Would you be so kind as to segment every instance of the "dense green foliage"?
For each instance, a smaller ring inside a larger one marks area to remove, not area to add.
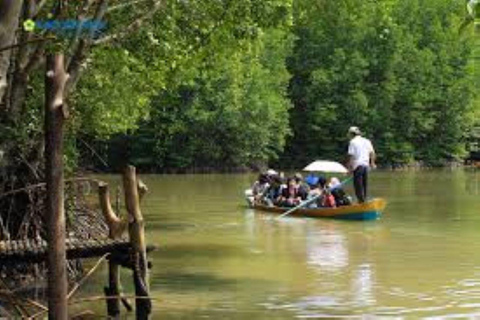
[[[475,119],[480,106],[473,93],[480,80],[472,59],[475,47],[471,32],[473,25],[465,27],[466,3],[452,0],[389,0],[379,1],[347,0],[335,1],[287,0],[219,2],[214,0],[198,2],[172,1],[158,14],[153,23],[135,36],[114,47],[96,50],[92,70],[81,84],[78,96],[78,106],[85,109],[80,131],[97,135],[98,148],[112,167],[130,161],[144,168],[159,171],[167,169],[257,167],[273,162],[279,166],[301,166],[315,158],[343,159],[348,141],[346,131],[349,126],[358,125],[373,140],[382,164],[404,164],[419,161],[435,165],[465,157],[467,141],[475,140]],[[108,140],[102,138],[119,131],[125,132]]]
[[[152,164],[158,169],[165,167],[173,168],[202,167],[233,167],[263,163],[275,157],[283,148],[288,127],[288,113],[289,103],[285,96],[288,74],[283,64],[286,55],[277,52],[285,52],[286,39],[283,33],[275,30],[258,37],[255,41],[250,41],[220,52],[211,52],[205,67],[196,74],[178,74],[176,80],[181,83],[174,88],[169,87],[162,91],[153,99],[151,119],[143,124],[136,137],[133,144],[135,159],[138,165],[142,160],[146,164]],[[153,138],[150,143],[141,137]]]
[[[137,59],[136,64],[147,66],[142,75],[134,78],[131,83],[125,83],[108,78],[107,88],[101,87],[95,96],[77,100],[83,105],[87,101],[109,101],[111,96],[124,89],[131,90],[131,94],[120,94],[126,101],[117,103],[132,105],[131,110],[138,110],[137,95],[145,96],[145,90],[135,90],[142,83],[148,88],[155,88],[155,93],[149,95],[150,106],[141,110],[149,111],[149,117],[141,122],[137,131],[117,136],[112,140],[105,154],[112,166],[118,167],[129,161],[140,167],[155,170],[162,170],[166,168],[222,168],[256,166],[275,158],[283,150],[286,136],[289,132],[288,111],[291,105],[287,95],[289,76],[285,63],[290,51],[293,37],[288,26],[291,21],[291,4],[289,0],[251,2],[225,1],[204,1],[196,3],[171,2],[155,20],[151,26],[122,44],[122,48],[130,53],[131,59]],[[91,119],[85,123],[101,129],[95,122],[99,121],[111,126],[102,114],[91,113]],[[106,71],[92,69],[92,73],[85,81],[95,87],[96,80]],[[124,108],[114,104],[112,111],[121,118]],[[108,57],[112,54],[105,50],[105,61],[111,63]],[[88,87],[85,92],[91,94]]]
[[[308,1],[298,1],[295,32],[299,37],[289,66],[293,75],[292,96],[295,106],[291,113],[295,135],[290,142],[286,157],[290,159],[300,158],[302,162],[315,157],[338,158],[346,152],[346,129],[351,125],[360,126],[375,143],[381,163],[405,163],[417,159],[434,164],[463,155],[463,134],[471,123],[471,104],[473,85],[468,63],[471,51],[471,43],[467,37],[459,35],[458,29],[464,10],[463,4],[448,0],[440,1],[434,0],[426,1],[410,0],[382,2],[352,0],[335,2],[318,0],[316,10],[306,10]]]

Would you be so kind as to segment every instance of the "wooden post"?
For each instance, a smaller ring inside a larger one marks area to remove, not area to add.
[[[98,190],[100,206],[103,214],[108,226],[109,230],[109,237],[112,239],[119,239],[122,235],[126,228],[128,222],[119,218],[112,208],[110,198],[109,188],[107,183],[101,182],[99,184]]]
[[[63,129],[64,121],[68,116],[67,108],[64,102],[63,92],[68,76],[64,68],[64,57],[61,53],[56,55],[48,55],[46,62],[47,70],[45,80],[45,137],[46,147],[45,151],[46,165],[46,179],[47,191],[46,202],[48,249],[48,295],[49,319],[68,319],[67,298],[67,292],[68,286],[66,268],[66,251],[65,240],[66,236],[65,225],[64,200],[63,142]]]
[[[144,196],[148,191],[148,187],[147,186],[142,180],[138,179],[137,180],[137,185],[139,197],[139,201],[141,202]]]
[[[109,229],[109,237],[112,239],[119,239],[126,228],[126,221],[123,221],[116,215],[111,206],[108,184],[101,182],[98,188],[100,205]],[[107,306],[107,312],[109,317],[117,318],[120,314],[120,298],[111,298],[120,296],[120,280],[119,265],[110,258],[108,265],[109,265],[108,278],[108,287],[105,287],[104,290],[106,297],[110,297],[106,300]]]
[[[121,190],[120,186],[117,186],[116,191],[115,208],[116,212],[120,213],[120,202]]]
[[[124,173],[123,180],[126,206],[129,217],[129,236],[132,247],[133,267],[133,274],[136,296],[139,297],[136,301],[136,318],[141,320],[148,319],[151,311],[151,302],[149,298],[148,275],[144,226],[144,222],[139,203],[139,193],[135,167],[129,165]]]
[[[108,275],[109,283],[108,287],[104,287],[105,296],[107,297],[107,312],[108,316],[116,319],[120,314],[120,300],[119,295],[120,297],[120,277],[119,268],[118,264],[114,263],[113,261],[109,261],[108,265],[109,267]]]

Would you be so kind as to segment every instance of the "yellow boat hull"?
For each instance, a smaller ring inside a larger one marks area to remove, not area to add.
[[[317,208],[313,209],[303,208],[298,209],[289,214],[291,216],[302,216],[318,218],[330,218],[352,220],[374,220],[380,217],[386,206],[386,200],[382,198],[376,198],[361,204],[355,204],[333,208]],[[286,208],[273,206],[271,207],[264,205],[254,205],[254,208],[258,210],[282,214],[292,208]]]

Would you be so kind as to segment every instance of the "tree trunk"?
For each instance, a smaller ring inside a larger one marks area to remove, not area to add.
[[[124,189],[125,193],[125,202],[129,217],[129,237],[132,248],[132,253],[134,261],[133,274],[136,298],[136,320],[148,320],[150,316],[152,306],[149,297],[147,260],[144,224],[143,216],[140,209],[139,191],[139,187],[138,179],[136,175],[136,169],[132,166],[128,166],[125,171],[123,178]]]
[[[1,49],[12,45],[15,38],[15,32],[17,28],[23,2],[23,0],[0,0],[0,105],[1,105],[6,91],[7,83],[7,74],[9,69],[10,63],[11,50],[1,50]]]
[[[59,54],[54,56],[50,54],[47,58],[47,71],[45,79],[45,125],[46,155],[47,209],[48,259],[48,297],[49,319],[67,319],[68,315],[67,308],[67,290],[66,253],[65,240],[66,236],[65,225],[64,198],[63,145],[63,126],[67,113],[63,98],[63,93],[68,76],[64,68],[64,56]]]

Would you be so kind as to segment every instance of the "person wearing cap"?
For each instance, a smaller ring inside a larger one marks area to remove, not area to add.
[[[375,161],[376,155],[372,144],[370,140],[363,137],[359,128],[355,126],[349,128],[348,132],[351,139],[349,143],[348,151],[349,159],[348,167],[351,173],[353,171],[354,187],[356,196],[359,203],[364,203],[367,197],[368,174],[369,168],[375,168],[376,166]]]
[[[278,175],[272,175],[270,181],[270,185],[267,191],[267,194],[265,199],[268,206],[271,206],[278,205],[280,197],[281,197],[283,190],[287,187],[284,183],[282,178]]]
[[[252,191],[252,196],[250,196],[249,200],[248,200],[251,205],[258,203],[262,203],[270,185],[270,181],[268,176],[267,175],[262,173],[258,176],[258,180],[254,183],[251,189]]]
[[[270,176],[274,176],[278,175],[277,171],[276,171],[272,169],[268,169],[266,172],[267,175]]]

